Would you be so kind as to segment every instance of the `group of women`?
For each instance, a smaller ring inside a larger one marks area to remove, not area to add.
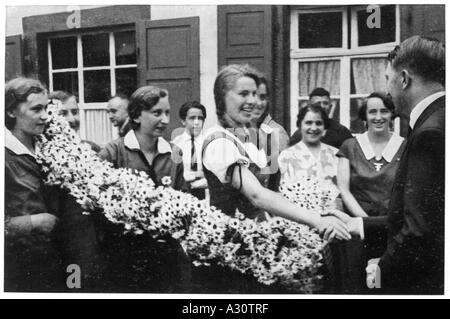
[[[288,136],[285,130],[269,116],[269,85],[259,72],[247,65],[229,65],[220,70],[213,85],[218,123],[206,132],[202,153],[203,169],[210,193],[210,204],[233,216],[237,209],[257,222],[275,216],[280,216],[316,229],[326,240],[352,243],[350,231],[337,212],[325,216],[290,202],[277,192],[279,183],[301,182],[304,178],[313,177],[325,180],[335,189],[336,209],[345,210],[350,216],[376,216],[384,214],[398,158],[402,149],[402,138],[391,131],[394,112],[392,103],[382,94],[371,94],[359,114],[367,124],[367,132],[345,142],[340,150],[320,142],[327,127],[328,117],[318,105],[310,105],[300,110],[297,123],[302,131],[302,141],[288,148]],[[240,293],[280,291],[275,289],[269,290],[248,277],[217,267],[194,269],[180,245],[171,238],[152,239],[145,236],[123,235],[123,229],[101,218],[96,214],[86,217],[70,195],[58,188],[60,206],[53,205],[54,193],[43,184],[42,175],[34,157],[36,136],[43,132],[46,118],[47,92],[43,85],[35,80],[20,78],[6,84],[5,115],[7,132],[5,189],[6,211],[5,289],[9,291],[64,291],[61,279],[64,268],[68,263],[81,263],[84,277],[90,289],[127,292],[207,292]],[[171,176],[174,188],[183,190],[182,166],[171,160],[173,146],[161,137],[170,120],[169,92],[155,87],[140,87],[131,97],[128,112],[133,129],[124,136],[106,145],[98,156],[113,163],[114,167],[127,167],[144,171],[159,185],[163,176]],[[383,244],[381,240],[370,247],[358,247],[357,258],[360,262],[368,253]],[[256,142],[249,137],[256,127]],[[356,272],[361,270],[358,264],[350,265]],[[344,254],[350,247],[339,248]]]

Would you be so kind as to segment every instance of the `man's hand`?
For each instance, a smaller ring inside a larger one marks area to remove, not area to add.
[[[191,188],[195,189],[199,188],[204,189],[208,187],[207,180],[205,178],[201,178],[201,179],[196,180],[190,183],[191,187]]]
[[[362,229],[363,227],[362,222],[363,224],[362,218],[358,217],[353,217],[348,220],[346,224],[349,232],[350,232],[351,235],[361,237],[359,238],[363,239]]]
[[[203,172],[201,171],[195,171],[194,174],[196,179],[200,179],[205,177]]]
[[[334,238],[343,240],[347,240],[351,239],[351,236],[347,229],[347,225],[337,218],[333,216],[322,216],[318,228],[319,233],[324,239],[331,242]]]
[[[335,209],[328,209],[325,213],[321,215],[324,216],[330,216],[328,215],[334,216],[342,221],[342,222],[347,223],[352,218],[349,215],[339,210]]]
[[[377,275],[377,273],[379,270],[378,264],[380,259],[381,258],[374,258],[376,259],[371,259],[368,261],[368,265],[366,268],[366,273],[367,275],[366,280],[368,287],[375,287]]]

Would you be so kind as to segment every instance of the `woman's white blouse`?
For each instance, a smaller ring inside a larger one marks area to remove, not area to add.
[[[263,149],[259,150],[257,148],[253,143],[243,143],[232,134],[220,126],[215,126],[206,132],[205,136],[205,140],[208,140],[208,136],[218,131],[221,131],[230,136],[246,151],[248,158],[240,153],[238,147],[231,141],[225,138],[218,138],[209,143],[203,155],[203,162],[206,168],[217,176],[218,179],[223,183],[231,183],[230,176],[227,176],[227,171],[230,166],[236,163],[238,163],[247,167],[249,166],[251,162],[255,163],[258,167],[262,168],[267,165],[266,155]]]
[[[336,156],[338,149],[323,143],[321,143],[321,149],[317,158],[313,155],[307,146],[301,141],[280,153],[278,160],[281,176],[281,182],[289,184],[300,182],[308,178],[312,179],[316,179],[321,182],[325,182],[333,192],[336,197],[339,193],[336,182],[338,162],[338,157]]]

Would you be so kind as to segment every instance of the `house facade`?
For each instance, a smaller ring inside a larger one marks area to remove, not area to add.
[[[445,5],[394,5],[375,6],[349,5],[340,6],[308,5],[223,5],[197,6],[179,5],[175,6],[145,5],[105,6],[92,8],[66,7],[43,14],[26,16],[21,19],[13,14],[7,16],[7,24],[20,24],[22,33],[6,35],[6,80],[20,74],[38,78],[47,84],[50,90],[64,90],[74,93],[78,98],[81,111],[81,137],[103,145],[118,135],[107,118],[106,103],[109,96],[120,92],[130,95],[138,86],[155,85],[168,89],[172,108],[170,129],[166,137],[170,138],[170,131],[179,126],[178,109],[187,100],[199,100],[207,109],[206,127],[216,122],[213,92],[214,79],[221,66],[233,63],[249,63],[264,73],[270,82],[272,116],[291,133],[296,130],[295,123],[299,107],[306,103],[310,91],[316,87],[323,87],[330,91],[333,103],[332,116],[355,133],[365,130],[362,122],[357,119],[357,111],[364,97],[375,91],[385,90],[384,71],[387,53],[403,40],[415,34],[434,37],[445,42]],[[403,131],[401,123],[396,122],[396,130]]]

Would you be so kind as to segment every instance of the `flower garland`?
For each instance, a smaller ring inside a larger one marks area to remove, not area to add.
[[[279,189],[283,196],[290,201],[299,205],[299,206],[308,210],[318,211],[321,213],[326,214],[328,209],[334,208],[334,200],[336,197],[336,193],[334,189],[332,189],[327,181],[320,181],[316,178],[308,177],[294,183],[289,183],[281,182]]]
[[[147,232],[154,237],[169,235],[178,240],[190,257],[194,265],[209,265],[213,263],[252,275],[260,282],[267,285],[277,283],[300,293],[313,293],[321,289],[323,259],[321,253],[325,243],[317,233],[306,226],[281,218],[275,217],[263,222],[255,222],[237,211],[235,217],[227,216],[215,208],[189,194],[169,188],[170,178],[164,178],[162,186],[158,186],[144,173],[125,168],[114,169],[111,163],[100,160],[87,144],[83,144],[78,136],[58,113],[59,101],[54,101],[48,106],[49,119],[44,133],[40,136],[39,149],[37,158],[46,177],[46,184],[58,185],[69,190],[71,194],[84,209],[91,212],[99,208],[110,222],[124,225],[126,231],[133,232],[137,235]]]

